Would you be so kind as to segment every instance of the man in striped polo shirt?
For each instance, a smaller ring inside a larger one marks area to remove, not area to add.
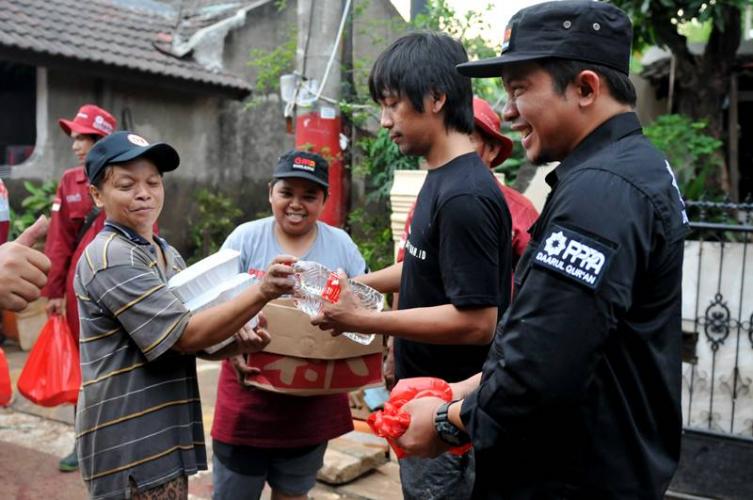
[[[206,453],[194,354],[235,334],[236,342],[215,354],[219,357],[260,350],[270,341],[267,332],[247,329],[244,325],[270,300],[292,290],[292,257],[282,256],[274,260],[261,283],[250,288],[231,301],[192,315],[167,286],[168,279],[186,266],[182,258],[166,241],[151,231],[165,201],[162,173],[175,169],[180,161],[176,150],[164,143],[150,145],[140,135],[119,131],[97,143],[86,158],[86,170],[95,203],[106,211],[107,223],[78,262],[75,285],[81,320],[80,349],[83,380],[76,421],[76,435],[80,469],[92,498],[187,498],[187,476],[206,468]]]

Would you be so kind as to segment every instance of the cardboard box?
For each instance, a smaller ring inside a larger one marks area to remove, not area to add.
[[[261,370],[260,374],[247,377],[246,382],[255,387],[265,390],[287,394],[304,396],[343,393],[366,387],[380,385],[382,381],[382,354],[384,350],[382,336],[378,334],[372,343],[366,346],[353,342],[342,336],[332,337],[330,333],[311,325],[309,316],[295,308],[290,299],[279,299],[268,304],[263,310],[272,340],[263,352],[249,355],[248,364]]]
[[[268,324],[267,328],[271,336],[271,343],[265,348],[265,352],[301,358],[326,359],[342,359],[384,352],[382,335],[376,335],[373,341],[368,345],[361,345],[342,336],[333,337],[329,331],[324,331],[311,324],[310,317],[305,313],[295,308],[293,299],[278,299],[267,304],[262,312],[266,319]]]
[[[291,357],[263,352],[248,355],[248,366],[260,368],[261,373],[247,376],[246,383],[263,390],[293,395],[306,396],[345,393],[364,387],[382,385],[382,353],[375,353],[351,358],[323,360]]]

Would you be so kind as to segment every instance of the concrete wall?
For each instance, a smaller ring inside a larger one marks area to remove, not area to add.
[[[132,128],[151,141],[165,141],[174,146],[181,155],[181,168],[166,176],[166,207],[160,220],[163,233],[183,251],[188,251],[188,222],[195,211],[192,194],[203,185],[231,194],[249,219],[266,207],[266,183],[273,163],[284,140],[284,126],[276,126],[272,116],[277,112],[277,103],[263,104],[251,112],[245,112],[243,103],[229,101],[223,98],[129,83],[111,79],[94,79],[90,77],[43,70],[38,95],[38,139],[34,154],[27,162],[12,168],[12,178],[7,182],[13,204],[17,205],[25,195],[21,181],[29,179],[43,180],[58,179],[64,170],[77,164],[71,150],[71,140],[58,128],[57,119],[61,117],[72,118],[82,103],[96,102],[115,114],[122,128],[124,112],[132,118]]]
[[[636,112],[643,127],[651,124],[658,116],[667,113],[667,103],[666,99],[657,99],[655,90],[648,80],[636,74],[631,74],[630,78],[635,87],[637,96],[636,108]]]
[[[72,118],[82,103],[95,102],[114,113],[121,127],[124,113],[131,117],[134,129],[151,141],[165,141],[174,146],[181,155],[181,167],[166,176],[166,206],[159,222],[163,233],[183,253],[190,249],[188,238],[190,221],[196,209],[192,196],[198,188],[206,186],[232,196],[248,220],[268,212],[267,185],[278,156],[293,147],[294,139],[287,131],[278,94],[259,96],[256,105],[216,96],[161,87],[157,80],[153,84],[133,83],[119,75],[100,77],[40,68],[38,72],[37,99],[37,145],[31,158],[21,165],[14,166],[8,184],[12,204],[17,205],[26,194],[21,182],[28,179],[39,180],[58,179],[64,170],[76,165],[69,138],[58,127],[57,118]],[[285,10],[279,11],[272,2],[249,13],[245,26],[230,33],[226,39],[224,57],[226,70],[233,72],[252,82],[256,80],[256,69],[248,65],[251,49],[272,50],[294,36],[296,27],[296,2],[289,1]],[[394,37],[391,23],[373,21],[397,14],[388,0],[363,0],[364,14],[356,19],[355,38],[356,57],[370,67],[374,58]],[[375,36],[384,42],[379,46],[374,44]]]

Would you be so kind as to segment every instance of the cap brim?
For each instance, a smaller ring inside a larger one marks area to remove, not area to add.
[[[139,148],[135,148],[114,157],[107,161],[107,164],[120,163],[124,163],[142,157],[149,159],[153,162],[160,172],[168,172],[177,169],[180,163],[180,159],[176,150],[171,146],[165,143],[157,143],[151,145]]]
[[[498,154],[491,163],[491,167],[495,167],[501,164],[510,157],[513,147],[513,142],[508,138],[502,135],[503,139],[501,142],[502,146]]]
[[[311,181],[323,187],[328,188],[329,184],[323,181],[317,177],[312,174],[305,172],[288,172],[286,173],[276,174],[272,177],[276,179],[287,178],[299,178]]]
[[[104,137],[106,134],[99,130],[93,128],[87,127],[70,120],[63,119],[59,119],[58,123],[63,131],[69,136],[74,132],[81,134],[94,135]]]
[[[499,152],[495,158],[491,161],[491,167],[496,167],[505,161],[510,155],[513,148],[513,141],[498,131],[489,128],[481,121],[477,119],[474,119],[474,124],[483,131],[483,134],[488,136],[501,143],[501,147]]]
[[[513,63],[542,59],[552,56],[551,54],[518,52],[514,54],[502,55],[497,57],[459,64],[455,67],[459,73],[465,76],[482,78],[495,77],[500,77],[502,68],[507,65]]]

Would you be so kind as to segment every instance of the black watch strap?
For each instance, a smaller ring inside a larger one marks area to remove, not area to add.
[[[460,400],[456,400],[449,402],[443,403],[437,410],[434,420],[435,429],[440,439],[444,442],[453,446],[458,446],[466,444],[470,442],[470,438],[468,434],[449,421],[448,414],[449,406]]]

